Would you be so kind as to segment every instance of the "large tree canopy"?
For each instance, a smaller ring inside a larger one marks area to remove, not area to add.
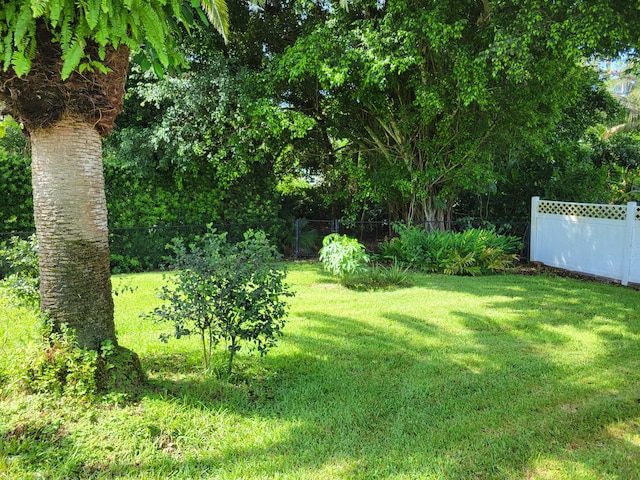
[[[391,209],[408,222],[448,220],[451,209],[462,191],[482,191],[495,183],[492,166],[506,149],[537,137],[540,143],[558,128],[565,109],[578,100],[587,68],[579,60],[597,49],[616,51],[629,46],[633,34],[628,19],[639,17],[636,9],[615,2],[499,1],[459,1],[417,2],[409,0],[382,2],[351,2],[348,11],[326,7],[316,19],[274,63],[273,74],[280,82],[283,102],[309,114],[324,128],[328,157],[347,152],[368,170],[368,194],[387,200]]]
[[[486,1],[476,0],[431,2],[395,1],[383,2],[351,1],[344,9],[335,4],[292,0],[266,3],[263,7],[245,9],[243,3],[231,2],[233,39],[226,47],[202,31],[182,44],[192,64],[190,73],[154,86],[151,80],[134,100],[145,103],[137,112],[146,120],[156,104],[151,122],[143,127],[135,121],[120,122],[127,129],[115,135],[113,145],[122,139],[138,152],[124,150],[118,155],[143,160],[152,152],[155,161],[195,172],[206,160],[217,178],[234,175],[240,187],[243,168],[265,161],[279,173],[310,173],[322,181],[312,190],[319,195],[315,211],[334,217],[364,218],[365,213],[416,222],[448,220],[451,215],[471,211],[458,200],[488,196],[514,175],[522,182],[528,176],[547,192],[583,198],[590,179],[600,179],[599,173],[589,169],[578,143],[588,126],[602,120],[603,91],[584,60],[597,51],[614,53],[633,45],[635,7],[612,1]],[[565,159],[573,178],[582,179],[572,191],[557,188]],[[509,212],[526,212],[530,190],[508,185],[512,192],[521,191],[521,205]],[[591,114],[581,110],[595,107]]]

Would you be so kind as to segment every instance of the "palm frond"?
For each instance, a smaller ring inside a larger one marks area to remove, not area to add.
[[[228,42],[229,20],[229,13],[227,4],[225,0],[201,0],[201,5],[208,18],[214,27],[223,37],[225,42]]]
[[[631,132],[640,129],[640,121],[635,120],[637,121],[633,121],[613,126],[607,129],[602,136],[605,140],[616,134],[621,133]]]

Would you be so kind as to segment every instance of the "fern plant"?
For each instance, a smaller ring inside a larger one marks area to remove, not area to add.
[[[427,232],[421,228],[413,226],[408,227],[402,225],[395,227],[400,236],[380,245],[381,254],[384,260],[389,260],[427,272],[442,273],[453,275],[476,275],[505,270],[517,260],[516,251],[521,248],[521,242],[517,237],[498,235],[494,228],[484,229],[469,229],[461,233],[446,231],[437,231]]]
[[[151,66],[159,73],[164,68],[179,65],[180,57],[175,48],[176,28],[179,23],[189,28],[194,22],[194,14],[207,17],[226,39],[228,28],[228,10],[224,0],[201,0],[196,2],[177,0],[91,0],[87,1],[67,0],[8,0],[3,3],[0,14],[0,59],[4,72],[12,68],[19,77],[27,74],[35,57],[38,39],[38,25],[44,24],[52,34],[52,42],[60,44],[63,64],[61,72],[62,79],[66,79],[76,68],[80,71],[97,69],[107,72],[104,63],[107,46],[117,48],[123,44],[133,51],[138,51],[143,44],[143,65]],[[98,58],[90,57],[86,48],[89,43],[98,44]],[[200,4],[203,10],[191,8]]]
[[[452,250],[448,258],[443,263],[443,272],[448,275],[470,275],[474,276],[479,274],[483,271],[480,266],[476,264],[475,252],[469,252],[462,256],[459,250]]]

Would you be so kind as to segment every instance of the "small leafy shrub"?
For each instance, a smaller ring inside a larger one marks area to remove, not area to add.
[[[380,272],[379,274],[382,278],[385,286],[406,286],[410,285],[409,268],[403,266],[397,262],[393,262],[392,264],[387,266],[378,264],[373,268],[374,272]]]
[[[90,402],[100,397],[118,401],[137,398],[146,383],[146,378],[136,354],[125,348],[114,344],[110,341],[104,341],[98,351],[77,347],[75,332],[64,324],[54,329],[53,323],[44,321],[43,341],[37,343],[29,355],[29,365],[24,376],[24,383],[27,391],[86,402]]]
[[[46,326],[45,341],[37,345],[35,352],[31,355],[32,359],[25,378],[27,389],[33,392],[68,396],[72,398],[83,399],[93,399],[97,393],[96,374],[98,362],[98,351],[80,349],[76,345],[74,332],[62,325],[59,332],[54,332],[50,325]]]
[[[174,239],[172,247],[176,257],[171,266],[179,271],[173,278],[173,284],[164,286],[159,293],[165,303],[153,311],[152,316],[158,320],[171,322],[174,327],[174,336],[178,338],[195,333],[200,334],[205,368],[211,369],[214,348],[223,341],[228,352],[226,373],[231,373],[235,353],[241,349],[240,342],[248,342],[262,355],[276,344],[276,339],[285,325],[286,303],[283,297],[292,296],[284,283],[286,271],[275,262],[280,258],[276,250],[269,242],[264,232],[248,230],[244,235],[244,240],[233,244],[228,242],[226,233],[216,235],[215,230],[211,230],[188,248],[181,239]],[[169,335],[162,335],[162,340],[167,341]]]
[[[5,287],[4,292],[14,300],[23,304],[33,306],[38,304],[39,300],[39,277],[38,254],[38,243],[36,235],[32,235],[26,240],[16,236],[11,238],[9,242],[0,246],[0,261],[7,276],[2,280]]]
[[[319,257],[325,269],[334,275],[339,277],[343,281],[348,281],[349,276],[355,275],[364,271],[369,259],[364,246],[357,239],[335,233],[324,236],[323,245],[319,252]]]
[[[516,252],[521,248],[521,242],[517,237],[497,234],[493,228],[483,229],[469,229],[461,233],[439,230],[428,232],[421,228],[413,226],[396,225],[395,228],[400,236],[380,244],[380,256],[386,260],[391,260],[423,271],[443,273],[451,275],[479,275],[503,270],[511,266],[517,258]]]

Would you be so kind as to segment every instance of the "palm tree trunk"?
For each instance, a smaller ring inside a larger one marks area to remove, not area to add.
[[[94,126],[73,118],[63,118],[46,128],[37,128],[30,131],[32,150],[32,177],[35,223],[39,244],[41,311],[48,313],[55,329],[65,323],[76,332],[78,346],[98,350],[102,341],[109,340],[116,344],[111,287],[107,216],[103,174],[101,137]]]

